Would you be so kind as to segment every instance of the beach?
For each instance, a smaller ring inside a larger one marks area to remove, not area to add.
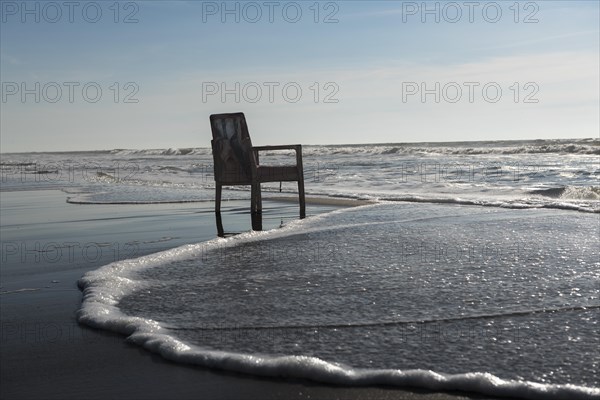
[[[600,400],[600,142],[598,0],[497,2],[327,1],[296,2],[212,1],[122,1],[107,2],[1,1],[0,232],[0,399],[445,399]]]
[[[597,144],[581,139],[576,146],[558,141],[542,148],[528,142],[436,145],[307,146],[306,150],[307,219],[299,220],[295,185],[263,185],[263,232],[250,232],[249,191],[235,187],[224,192],[222,214],[226,238],[217,238],[214,214],[214,188],[209,149],[8,154],[2,161],[2,259],[0,296],[2,311],[2,398],[374,398],[497,398],[586,399],[598,397],[598,275],[597,242],[598,232]]]
[[[180,204],[128,206],[118,205],[74,205],[65,203],[66,194],[58,190],[2,192],[2,235],[3,251],[2,286],[1,395],[2,399],[79,398],[131,398],[160,399],[164,398],[259,399],[275,398],[426,399],[468,398],[463,395],[434,393],[418,389],[413,390],[379,387],[340,387],[301,380],[278,380],[175,364],[132,344],[127,343],[122,335],[89,328],[76,322],[76,311],[80,307],[82,295],[76,284],[82,274],[103,264],[133,255],[140,256],[179,245],[212,238],[216,235],[211,204]],[[246,229],[250,216],[242,214],[238,217],[224,219],[238,229]],[[280,202],[281,217],[290,219],[295,211],[295,206]],[[310,213],[323,212],[339,206],[309,206]],[[55,245],[63,245],[62,252],[37,252],[35,247],[53,249]],[[242,207],[244,202],[224,206],[224,212],[230,212],[232,207]],[[15,252],[12,244],[27,246]],[[91,250],[102,249],[100,256]]]

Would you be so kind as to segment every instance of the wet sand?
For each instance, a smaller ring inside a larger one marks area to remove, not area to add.
[[[194,243],[214,238],[216,233],[212,203],[157,204],[147,205],[78,205],[65,203],[66,196],[62,191],[38,191],[0,192],[2,209],[2,259],[0,297],[1,318],[0,363],[0,397],[4,399],[29,398],[123,398],[160,399],[165,398],[244,399],[450,399],[483,397],[384,387],[340,387],[299,380],[277,380],[175,364],[127,342],[122,335],[91,329],[77,324],[75,314],[81,303],[81,294],[75,282],[86,272],[113,261],[139,256],[189,243]],[[223,222],[227,232],[248,231],[250,224],[247,201],[231,201],[223,204]],[[270,229],[296,217],[297,205],[287,201],[265,202],[264,228]],[[310,201],[307,215],[313,215],[353,204],[329,203]]]

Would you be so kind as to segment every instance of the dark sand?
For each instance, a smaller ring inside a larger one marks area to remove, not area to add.
[[[452,399],[484,397],[426,392],[420,389],[381,387],[340,387],[299,380],[270,379],[176,364],[126,342],[123,336],[78,325],[74,316],[81,303],[81,293],[75,283],[85,272],[115,260],[143,255],[188,243],[194,243],[216,237],[211,203],[136,205],[74,205],[65,203],[66,195],[59,191],[22,191],[18,192],[0,192],[2,211],[2,259],[0,296],[1,320],[0,362],[0,398],[5,399],[27,398],[46,399],[54,398],[217,399]],[[241,232],[249,229],[248,202],[224,202],[223,221],[227,232]],[[298,206],[290,203],[265,201],[264,229],[280,226],[281,221],[295,218]],[[317,205],[311,200],[308,209],[309,216],[339,208],[340,204]]]

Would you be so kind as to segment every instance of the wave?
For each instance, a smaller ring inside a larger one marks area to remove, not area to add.
[[[92,327],[114,331],[128,336],[127,340],[143,347],[171,361],[261,376],[298,378],[339,385],[352,386],[387,385],[402,387],[416,387],[434,391],[461,391],[478,393],[488,396],[533,399],[600,399],[600,389],[570,384],[547,384],[528,381],[503,379],[486,372],[474,372],[454,374],[418,369],[377,369],[355,368],[345,364],[330,362],[313,356],[292,355],[274,356],[221,351],[188,344],[173,337],[168,329],[156,321],[124,314],[118,307],[120,300],[133,291],[143,289],[145,284],[134,277],[136,271],[162,265],[166,262],[189,259],[200,259],[200,253],[210,247],[235,246],[244,242],[259,240],[269,237],[285,236],[295,229],[293,224],[280,230],[261,233],[246,233],[235,238],[219,239],[192,245],[188,245],[135,259],[116,262],[85,274],[78,283],[83,292],[83,304],[77,315],[78,322]]]
[[[171,361],[269,377],[292,377],[339,385],[356,386],[386,385],[402,387],[416,387],[436,391],[456,391],[475,392],[491,396],[530,399],[598,399],[600,390],[573,385],[544,384],[526,381],[507,380],[501,379],[489,373],[477,372],[458,374],[446,374],[428,370],[420,370],[378,369],[374,370],[354,368],[340,364],[328,362],[315,357],[301,356],[285,356],[273,357],[208,350],[195,346],[189,346],[167,335],[156,333],[134,331],[129,337],[130,341],[158,354]]]
[[[559,201],[558,199],[554,201],[542,200],[533,198],[507,199],[498,200],[486,199],[471,199],[451,197],[427,197],[419,195],[410,194],[406,194],[394,196],[386,196],[378,197],[374,196],[350,195],[339,194],[335,195],[329,194],[328,197],[337,197],[357,199],[361,200],[403,202],[468,205],[488,207],[495,207],[513,209],[528,209],[543,208],[576,211],[590,213],[600,213],[600,203],[592,198],[591,201]]]
[[[353,154],[400,155],[508,155],[531,154],[567,154],[590,155],[600,155],[600,144],[569,144],[526,145],[499,147],[474,147],[467,145],[445,146],[438,146],[433,144],[420,146],[412,144],[384,145],[352,146],[322,146],[314,148],[308,147],[304,152],[310,155],[346,154],[349,155]]]
[[[114,155],[125,156],[135,155],[152,156],[168,156],[191,155],[204,155],[211,154],[212,150],[209,148],[170,148],[166,149],[115,149],[110,151],[109,153]]]
[[[600,140],[592,138],[582,139],[556,139],[534,140],[482,141],[450,142],[391,143],[367,144],[317,145],[303,145],[303,152],[308,155],[347,154],[427,154],[450,155],[481,155],[540,154],[547,153],[593,155],[600,155]],[[73,156],[78,154],[83,155],[107,155],[129,156],[133,155],[144,156],[168,156],[211,155],[212,151],[210,147],[190,147],[186,148],[148,149],[125,149],[61,152],[27,152],[32,155],[49,154]],[[11,166],[22,165],[21,161],[6,160],[0,161],[0,166]],[[1,153],[7,155],[14,155],[26,153]]]
[[[396,198],[383,198],[380,200],[391,201],[402,201],[411,202],[430,203],[449,204],[472,205],[488,207],[494,207],[514,209],[525,209],[544,208],[585,212],[592,213],[600,213],[600,205],[595,203],[589,204],[585,203],[581,204],[555,201],[556,202],[541,202],[533,200],[524,199],[512,200],[483,200],[479,199],[475,200],[455,198],[428,198],[417,196],[407,196]]]
[[[556,187],[530,190],[530,193],[552,198],[554,198],[584,200],[600,200],[600,187],[592,186],[559,186],[561,187]]]
[[[592,139],[578,139],[576,140],[550,140],[516,141],[496,141],[425,143],[356,144],[340,145],[305,145],[302,152],[306,155],[317,155],[372,154],[378,155],[411,154],[462,155],[497,155],[555,153],[562,154],[600,155],[600,140]],[[168,156],[193,155],[211,155],[211,148],[170,148],[168,149],[117,149],[110,151],[110,154],[121,155]],[[284,154],[279,150],[276,154]]]

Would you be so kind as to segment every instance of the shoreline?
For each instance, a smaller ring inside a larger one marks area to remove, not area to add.
[[[3,241],[5,261],[2,268],[1,306],[2,310],[1,373],[0,397],[4,399],[37,398],[177,398],[252,399],[257,398],[444,399],[489,398],[475,395],[438,393],[419,389],[388,387],[349,387],[324,384],[298,379],[265,378],[243,374],[173,363],[138,346],[128,343],[123,335],[94,329],[78,324],[75,315],[81,304],[82,294],[77,287],[77,280],[86,272],[112,261],[149,254],[188,243],[194,243],[216,237],[212,208],[189,204],[156,204],[132,206],[96,205],[81,207],[64,202],[66,194],[60,191],[36,191],[0,192],[3,199]],[[246,201],[230,202],[223,211],[229,225],[247,231],[250,225],[249,216],[228,211],[240,206],[247,207]],[[271,212],[295,220],[296,208],[282,201],[281,207]],[[310,214],[330,211],[340,206],[314,206]],[[265,227],[278,225],[280,217],[265,219]],[[24,245],[25,253],[15,254],[11,244]],[[70,244],[58,253],[54,245]],[[102,255],[91,255],[91,250],[102,251]],[[11,207],[11,215],[6,215],[6,207]]]

